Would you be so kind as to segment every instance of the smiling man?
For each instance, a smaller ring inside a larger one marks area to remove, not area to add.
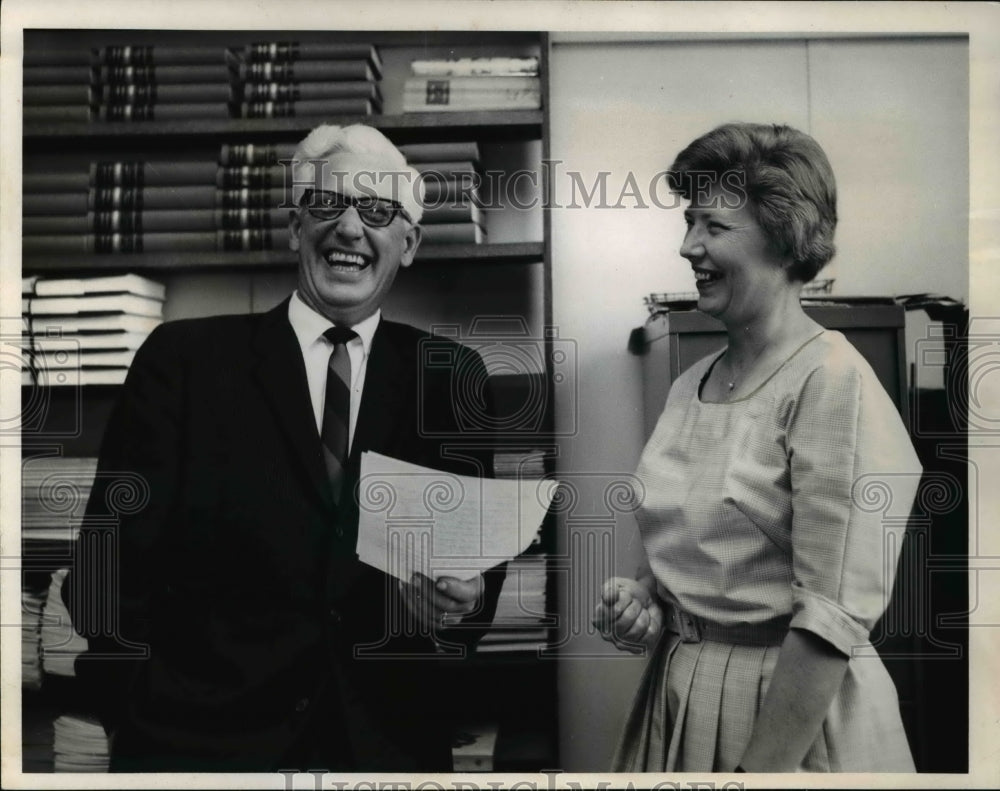
[[[472,644],[495,609],[502,570],[465,582],[450,577],[400,584],[356,558],[360,454],[368,450],[458,474],[491,475],[491,454],[482,437],[462,437],[451,395],[486,381],[482,361],[465,347],[382,318],[381,306],[401,267],[411,266],[419,244],[421,208],[418,179],[396,147],[373,128],[321,126],[300,143],[291,172],[290,246],[299,256],[297,290],[270,313],[168,322],[153,333],[137,355],[105,433],[98,473],[65,595],[77,629],[90,641],[90,650],[76,663],[112,740],[111,771],[261,771],[320,769],[331,771],[449,771],[450,725],[435,718],[455,652]],[[123,482],[137,487],[136,507],[109,520],[107,510]]]

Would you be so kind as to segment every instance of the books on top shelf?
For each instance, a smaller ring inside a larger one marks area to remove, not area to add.
[[[346,115],[369,115],[381,112],[382,97],[378,87],[382,69],[382,60],[374,44],[260,42],[241,47],[196,47],[119,46],[88,49],[78,48],[42,53],[26,52],[23,73],[24,119],[29,122],[143,122],[159,120],[177,120]]]

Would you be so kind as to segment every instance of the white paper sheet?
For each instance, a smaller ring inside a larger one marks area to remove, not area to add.
[[[457,475],[430,469],[372,452],[364,452],[362,456],[359,496],[360,507],[358,553],[363,562],[408,582],[416,570],[430,577],[451,576],[465,580],[523,552],[535,537],[558,486],[558,482],[544,479],[500,480]]]

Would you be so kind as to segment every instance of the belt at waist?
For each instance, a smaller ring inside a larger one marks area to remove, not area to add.
[[[780,645],[788,632],[788,622],[773,622],[762,624],[721,625],[688,613],[661,599],[661,605],[664,615],[664,629],[681,637],[682,642],[695,643],[703,640],[733,644],[767,646]]]

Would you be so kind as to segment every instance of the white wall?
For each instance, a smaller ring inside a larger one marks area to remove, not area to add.
[[[839,257],[831,270],[837,293],[856,295],[934,291],[963,299],[967,297],[968,152],[967,47],[962,39],[911,40],[743,41],[572,42],[555,37],[550,69],[552,157],[563,161],[555,178],[556,205],[569,205],[574,198],[569,171],[578,171],[589,190],[601,171],[609,171],[607,204],[615,204],[630,172],[641,189],[690,139],[727,120],[786,122],[813,134],[829,153],[840,187]],[[561,444],[563,473],[591,472],[582,499],[597,502],[610,475],[633,470],[643,443],[640,365],[626,350],[627,333],[646,319],[641,297],[650,292],[694,290],[689,266],[676,254],[684,231],[680,210],[594,207],[552,209],[553,310],[560,337],[577,343],[577,376],[556,391],[561,428],[576,431]],[[605,770],[644,661],[614,652],[591,633],[575,636],[560,664],[560,719],[562,768],[569,771]],[[613,566],[621,574],[632,574],[641,555],[633,519],[618,518]],[[560,589],[564,613],[579,625],[594,606],[599,579],[582,579],[574,591]]]

